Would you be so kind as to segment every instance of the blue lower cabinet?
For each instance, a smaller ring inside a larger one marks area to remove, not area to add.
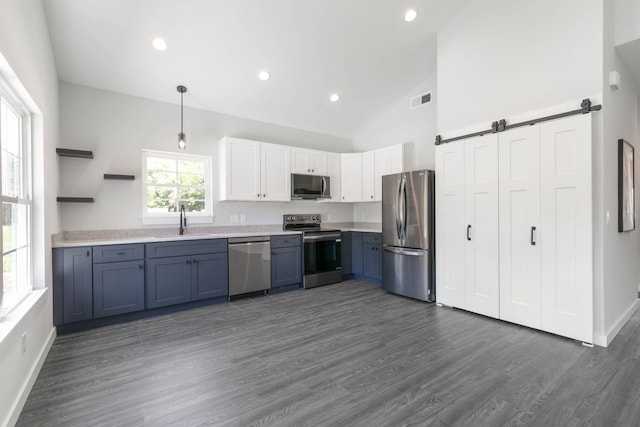
[[[354,275],[363,275],[363,232],[351,232],[351,245],[352,253],[351,270]]]
[[[191,300],[197,300],[224,296],[228,296],[228,261],[227,252],[221,253],[191,256]]]
[[[302,283],[302,251],[301,246],[295,246],[271,249],[271,288],[289,285]]]
[[[143,310],[145,306],[144,279],[144,260],[116,262],[93,264],[93,305],[94,317],[98,318]]]
[[[381,281],[382,277],[382,245],[373,243],[363,243],[362,249],[363,255],[363,277],[373,279],[376,281]]]
[[[191,301],[191,257],[187,256],[175,257],[148,259],[146,261],[146,308],[154,308],[187,302]]]
[[[53,253],[54,269],[54,321],[56,325],[93,319],[92,261],[92,247],[76,247],[74,248],[56,248]]]

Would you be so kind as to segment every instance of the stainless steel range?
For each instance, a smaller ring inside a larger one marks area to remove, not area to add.
[[[303,280],[304,288],[311,288],[340,282],[342,278],[341,265],[341,231],[336,229],[322,229],[321,224],[321,214],[292,214],[283,216],[283,230],[301,230],[303,234],[304,252],[304,276]]]

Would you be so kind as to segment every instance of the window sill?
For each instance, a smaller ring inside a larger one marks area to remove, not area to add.
[[[32,313],[41,308],[46,300],[46,296],[48,288],[43,289],[37,289],[30,292],[17,306],[10,310],[7,314],[0,316],[0,354],[4,354],[3,347],[4,344],[18,338],[12,336],[18,333],[23,329],[17,327],[26,319],[30,318]]]
[[[166,216],[146,216],[148,217],[142,216],[142,225],[174,225],[179,224],[179,216],[164,217]],[[187,224],[211,224],[214,222],[215,216],[208,215],[206,216],[191,216],[187,215]]]

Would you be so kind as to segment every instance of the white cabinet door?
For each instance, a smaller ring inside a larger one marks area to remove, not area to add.
[[[268,201],[291,201],[290,187],[291,183],[290,172],[290,147],[286,146],[266,143],[261,143],[261,200]]]
[[[343,153],[341,156],[341,184],[342,202],[358,202],[362,201],[363,180],[362,153]]]
[[[341,191],[341,155],[338,153],[327,153],[328,167],[327,173],[330,179],[330,191],[331,197],[330,201],[334,202],[338,202],[342,200]]]
[[[327,153],[322,151],[297,148],[291,148],[291,173],[301,174],[322,175],[327,175]]]
[[[374,191],[374,201],[382,201],[382,176],[387,175],[392,173],[392,152],[391,147],[384,147],[374,151],[375,174]]]
[[[436,257],[436,300],[445,305],[461,308],[465,308],[464,275],[464,244],[465,240],[464,205],[465,199],[464,140],[440,145],[435,147],[436,175],[436,240],[437,244]]]
[[[240,200],[245,201],[260,200],[261,193],[260,180],[260,143],[255,141],[226,137],[219,142],[220,183],[220,200]]]
[[[591,343],[593,339],[593,289],[592,228],[592,181],[591,166],[592,162],[591,115],[586,114],[540,124],[541,178],[541,221],[539,237],[541,248],[541,279],[542,295],[541,326],[543,330]]]
[[[530,126],[504,132],[499,134],[499,207],[500,295],[500,318],[512,322],[534,328],[540,329],[541,292],[540,283],[540,246],[538,237],[540,229],[540,126]]]
[[[374,151],[371,151],[362,153],[362,201],[369,202],[374,201],[375,197],[375,183],[376,179],[375,170],[375,155]]]
[[[498,138],[496,134],[492,134],[464,141],[465,151],[465,201],[464,205],[466,229],[465,244],[465,308],[470,311],[493,317],[499,317],[499,275],[498,228]]]
[[[310,173],[314,175],[321,175],[326,176],[328,173],[328,158],[326,152],[318,151],[314,151],[316,150],[310,152],[308,156],[308,160],[311,171]]]

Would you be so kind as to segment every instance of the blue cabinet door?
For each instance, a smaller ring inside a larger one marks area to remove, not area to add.
[[[348,276],[352,274],[352,232],[341,232],[342,237],[341,248],[341,253],[342,273],[343,277]]]
[[[212,254],[191,256],[191,300],[197,300],[224,296],[228,296],[228,267],[227,252]]]
[[[352,273],[356,275],[363,275],[363,232],[351,232],[352,258]]]
[[[382,247],[380,244],[370,243],[363,243],[363,276],[380,281],[382,277]]]
[[[187,256],[181,257],[158,258],[146,260],[146,308],[153,308],[188,302],[191,300],[191,257]]]
[[[144,297],[144,260],[95,264],[93,268],[93,293],[94,317],[97,318],[143,310],[145,308]]]
[[[302,283],[302,251],[301,246],[292,246],[290,247],[277,248],[271,250],[271,287],[273,288],[288,285]]]
[[[62,284],[58,283],[54,286],[62,285],[63,289],[63,319],[64,323],[68,323],[92,319],[93,315],[92,264],[91,247],[79,247],[77,248],[66,248],[62,249],[62,256],[63,260],[62,265]]]

